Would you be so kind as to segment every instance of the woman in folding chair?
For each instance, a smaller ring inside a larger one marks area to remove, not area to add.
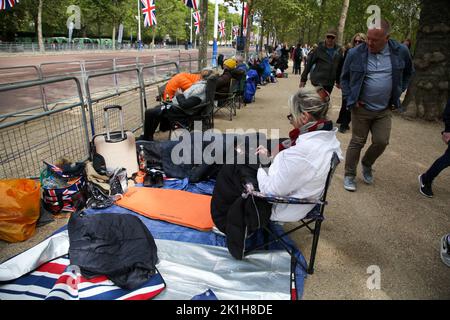
[[[255,197],[242,198],[242,194],[246,192],[249,182],[253,185],[254,189],[268,195],[293,197],[303,199],[320,199],[330,171],[331,159],[335,153],[342,160],[342,152],[332,122],[325,118],[330,104],[329,94],[321,87],[311,89],[301,88],[290,100],[291,113],[288,118],[294,129],[290,134],[290,139],[284,142],[277,150],[273,150],[272,156],[265,147],[258,147],[257,153],[271,157],[272,161],[267,171],[263,168],[256,169],[251,165],[224,165],[218,176],[211,203],[212,218],[217,228],[227,236],[227,243],[230,253],[237,259],[243,259],[245,248],[245,240],[249,234],[267,225],[270,220],[286,222],[300,221],[314,208],[315,204],[299,204],[277,203],[272,205],[264,199]]]

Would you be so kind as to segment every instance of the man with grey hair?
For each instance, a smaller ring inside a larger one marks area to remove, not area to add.
[[[412,60],[408,49],[396,41],[390,38],[390,24],[382,19],[379,28],[373,27],[368,30],[368,41],[354,48],[350,49],[344,64],[341,76],[342,94],[347,103],[345,107],[352,112],[352,137],[346,153],[344,188],[349,191],[356,191],[356,174],[361,151],[366,143],[369,131],[372,135],[372,143],[367,150],[361,161],[363,179],[366,184],[372,184],[374,179],[372,173],[372,167],[377,159],[381,156],[389,143],[391,128],[392,109],[397,109],[401,107],[400,96],[407,88],[414,70]]]

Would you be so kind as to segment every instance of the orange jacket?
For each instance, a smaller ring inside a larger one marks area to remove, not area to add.
[[[171,100],[173,98],[177,90],[177,89],[181,89],[183,91],[187,90],[189,88],[195,83],[199,81],[201,77],[200,74],[180,73],[171,78],[168,82],[165,89],[164,94],[164,98],[165,100],[168,95]]]

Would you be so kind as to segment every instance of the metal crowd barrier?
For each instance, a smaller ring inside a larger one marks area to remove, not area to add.
[[[89,157],[89,139],[87,121],[79,79],[73,77],[64,77],[55,79],[43,80],[0,87],[0,94],[5,92],[69,81],[75,81],[79,99],[71,104],[55,110],[42,112],[35,115],[26,115],[17,120],[13,118],[8,119],[6,115],[1,115],[0,130],[0,179],[24,177],[39,178],[43,160],[51,163],[63,157],[75,161],[86,161]]]
[[[6,67],[0,68],[0,75],[2,76],[0,79],[0,86],[5,85],[10,85],[14,83],[19,83],[29,81],[43,80],[42,72],[41,68],[37,66],[33,65],[25,65],[27,66],[22,66]],[[33,69],[32,79],[21,79],[21,81],[6,82],[5,80],[9,78],[7,77],[12,75],[17,76],[17,72],[15,72],[8,74],[7,70],[18,71],[20,76],[20,71],[22,71],[22,76],[25,69]],[[42,107],[44,111],[48,111],[45,94],[43,87],[40,87],[40,95],[42,103]]]
[[[86,161],[89,157],[90,140],[95,134],[104,133],[103,106],[117,104],[123,106],[126,129],[131,129],[134,133],[143,127],[145,110],[149,107],[147,102],[155,99],[158,85],[169,80],[173,75],[182,71],[177,62],[155,63],[146,63],[150,57],[140,57],[133,60],[119,58],[111,60],[113,70],[89,70],[84,61],[71,61],[40,64],[39,68],[32,66],[40,80],[4,84],[0,86],[0,94],[17,90],[27,93],[27,89],[40,88],[42,106],[27,108],[0,115],[0,179],[18,177],[38,177],[44,160],[53,162],[62,157],[67,158],[72,161]],[[66,81],[73,81],[76,85],[76,92],[69,92],[70,97],[48,109],[47,94],[44,86],[52,84],[56,87],[56,95],[61,91],[67,94]],[[198,59],[192,59],[192,55],[188,53],[189,60],[179,61],[188,65],[188,72],[195,72],[199,70]],[[117,115],[111,115],[110,130],[118,130],[120,121]],[[50,72],[51,66],[63,66],[55,69],[62,71],[66,76],[62,77],[56,73]],[[94,63],[102,63],[110,60],[88,60],[88,66]],[[206,65],[210,65],[212,56],[208,54]],[[150,92],[156,93],[152,96],[146,97]],[[127,67],[127,61],[134,67]],[[85,106],[87,106],[88,114],[86,114]]]
[[[103,113],[103,108],[108,105],[121,105],[123,109],[126,129],[130,129],[134,132],[138,130],[142,127],[144,120],[144,103],[143,98],[145,95],[145,89],[141,79],[141,72],[139,68],[125,68],[127,69],[116,70],[88,75],[85,83],[86,89],[86,101],[89,109],[90,125],[90,132],[91,136],[105,132],[105,127]],[[110,130],[115,131],[120,129],[120,123],[118,114],[110,115]],[[109,83],[110,79],[113,82]]]

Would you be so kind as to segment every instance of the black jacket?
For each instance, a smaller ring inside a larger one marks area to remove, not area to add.
[[[230,253],[236,259],[241,260],[244,255],[246,237],[258,229],[263,227],[269,223],[271,212],[271,205],[263,200],[255,198],[254,203],[252,198],[243,199],[242,194],[245,182],[250,182],[257,187],[256,169],[246,165],[224,165],[218,175],[215,187],[211,201],[211,211],[213,220],[217,228],[227,235],[227,246]]]
[[[105,275],[118,286],[125,289],[133,290],[139,287],[149,280],[155,274],[158,257],[156,245],[150,232],[140,219],[132,215],[124,214],[101,214],[85,215],[75,212],[71,217],[68,224],[69,242],[70,240],[69,256],[71,264],[79,267],[82,275],[88,278],[100,275]]]
[[[325,45],[322,41],[315,51],[314,50],[308,58],[305,70],[304,71],[301,76],[301,81],[306,82],[308,78],[308,74],[312,72],[310,77],[312,85],[333,86],[338,79],[340,75],[338,72],[338,68],[340,63],[343,58],[342,51],[341,47],[336,45],[335,48],[336,50],[334,55],[332,58],[328,55],[327,50]],[[313,72],[311,69],[315,65]]]
[[[232,69],[234,70],[225,69],[222,75],[218,78],[216,86],[216,92],[219,93],[229,93],[230,89],[230,83],[232,78],[233,78],[239,81],[245,75],[245,71],[240,69]],[[218,99],[222,98],[223,100],[223,97],[219,96],[215,98]]]

